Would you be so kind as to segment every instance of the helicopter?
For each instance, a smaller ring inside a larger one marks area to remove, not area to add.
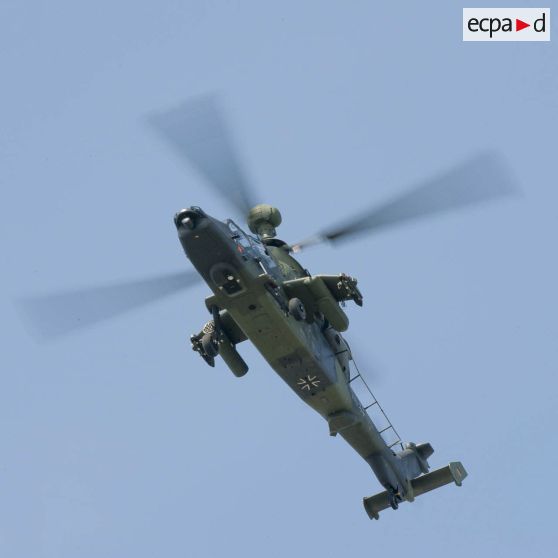
[[[174,223],[182,249],[196,271],[174,273],[135,282],[27,298],[20,303],[25,318],[50,338],[93,324],[182,289],[203,280],[212,292],[204,301],[211,319],[190,337],[191,347],[212,368],[219,357],[238,378],[248,373],[248,366],[236,347],[249,340],[293,392],[326,420],[330,436],[341,436],[367,463],[385,490],[362,500],[369,518],[379,520],[379,513],[449,483],[459,486],[468,474],[459,460],[431,472],[428,461],[435,451],[430,443],[403,443],[398,436],[393,444],[388,442],[354,389],[351,368],[353,353],[343,334],[350,328],[345,306],[350,302],[363,307],[363,297],[356,278],[346,274],[313,275],[294,256],[318,243],[335,244],[409,221],[486,202],[514,193],[513,182],[505,162],[494,152],[483,152],[389,200],[292,245],[276,236],[283,217],[278,209],[259,202],[242,168],[217,97],[205,95],[149,117],[148,122],[160,137],[246,219],[248,233],[232,219],[219,220],[194,204],[175,213]]]

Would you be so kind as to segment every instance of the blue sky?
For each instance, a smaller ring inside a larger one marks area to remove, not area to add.
[[[0,556],[18,557],[285,556],[409,552],[434,556],[552,556],[556,540],[554,521],[558,358],[556,307],[558,56],[555,43],[461,43],[461,7],[445,2],[382,4],[362,1],[250,2],[185,1],[76,3],[5,0],[0,7],[0,66],[2,70],[0,153],[2,272],[1,276],[2,380],[0,399]],[[221,364],[210,370],[190,349],[186,339],[208,319],[203,302],[209,288],[201,286],[99,326],[46,344],[29,335],[13,302],[19,297],[188,269],[171,218],[177,209],[195,203],[216,217],[229,217],[230,209],[191,168],[182,165],[150,131],[144,117],[198,94],[220,91],[249,174],[263,201],[276,205],[284,213],[280,237],[292,242],[386,198],[480,150],[497,148],[510,162],[523,194],[500,203],[413,224],[335,248],[321,247],[303,253],[302,262],[314,273],[348,273],[357,277],[366,302],[362,309],[350,308],[350,333],[358,364],[404,439],[431,442],[436,451],[430,461],[435,468],[460,459],[470,473],[462,488],[445,487],[370,523],[360,500],[380,488],[368,467],[341,439],[328,437],[327,423],[300,402],[249,345],[239,347],[251,371],[238,380]]]

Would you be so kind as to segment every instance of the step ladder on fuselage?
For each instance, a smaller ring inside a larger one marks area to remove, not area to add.
[[[359,400],[362,406],[372,421],[388,447],[394,451],[402,451],[404,447],[400,436],[362,375],[354,359],[351,358],[349,368],[349,385]]]

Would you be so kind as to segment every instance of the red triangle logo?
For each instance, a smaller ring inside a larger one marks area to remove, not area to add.
[[[516,31],[519,31],[524,29],[531,26],[531,25],[519,19],[516,19]]]

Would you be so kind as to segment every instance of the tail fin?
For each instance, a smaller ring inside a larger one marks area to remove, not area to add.
[[[468,475],[461,462],[452,462],[447,466],[433,471],[410,480],[406,497],[407,501],[413,501],[415,497],[450,483],[454,482],[457,486],[461,486],[463,479]],[[385,491],[376,495],[364,498],[363,503],[366,511],[370,519],[379,519],[379,512],[390,507],[397,509],[397,500],[394,494]],[[421,444],[421,446],[417,446],[417,450],[422,447],[430,444]]]

